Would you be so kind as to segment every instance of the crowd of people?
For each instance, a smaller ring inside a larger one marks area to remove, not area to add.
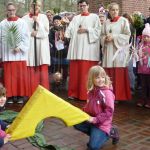
[[[41,85],[52,92],[55,86],[61,86],[65,87],[68,83],[68,98],[70,99],[89,100],[84,109],[91,117],[88,121],[75,126],[75,128],[89,135],[90,139],[88,145],[91,150],[97,150],[109,139],[109,135],[111,128],[113,112],[114,112],[114,101],[118,101],[131,100],[136,88],[138,89],[138,97],[137,106],[150,108],[150,17],[144,19],[141,13],[136,12],[131,16],[127,13],[122,16],[119,16],[119,5],[116,3],[111,3],[106,10],[102,5],[98,14],[92,13],[89,12],[89,4],[87,0],[78,0],[78,6],[81,13],[71,16],[55,14],[52,10],[47,10],[45,14],[41,12],[41,1],[31,2],[31,3],[29,12],[21,18],[16,16],[16,7],[14,3],[9,2],[6,7],[7,17],[0,22],[0,57],[3,70],[3,77],[1,80],[7,91],[4,95],[7,99],[7,103],[24,103],[24,100],[29,98],[36,89],[38,85]],[[143,26],[136,28],[134,24],[134,16],[138,16],[143,22]],[[7,142],[10,135],[5,135],[6,139]]]

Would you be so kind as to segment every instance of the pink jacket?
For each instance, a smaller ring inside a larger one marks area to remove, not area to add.
[[[110,130],[112,125],[112,121],[114,109],[114,103],[115,97],[112,91],[112,89],[105,87],[102,88],[98,87],[94,87],[94,89],[89,92],[88,95],[88,103],[85,105],[84,110],[86,112],[91,116],[94,117],[94,122],[92,123],[102,130],[108,134],[110,133]]]
[[[6,135],[5,131],[2,130],[0,125],[0,138],[4,138]]]
[[[150,59],[150,42],[149,44],[145,44],[143,45],[142,54],[140,54],[140,61],[138,67],[138,73],[143,74],[150,74],[150,65],[149,67],[150,63],[148,66],[148,61],[150,61],[150,60],[147,59]]]

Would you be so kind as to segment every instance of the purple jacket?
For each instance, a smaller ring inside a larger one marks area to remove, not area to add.
[[[148,59],[150,59],[150,44],[144,44],[143,46],[144,48],[142,50],[142,55],[140,59],[142,60],[139,62],[138,69],[138,73],[143,74],[149,74],[150,76],[150,66],[148,66]]]
[[[88,95],[88,103],[85,105],[84,110],[86,112],[91,116],[94,117],[94,121],[93,124],[105,132],[109,135],[112,124],[112,121],[114,109],[114,103],[115,97],[111,89],[107,87],[99,88],[101,87],[94,87],[94,89],[89,92]]]

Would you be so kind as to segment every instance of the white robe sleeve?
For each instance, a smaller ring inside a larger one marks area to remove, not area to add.
[[[96,19],[95,24],[93,28],[91,27],[87,28],[88,32],[89,41],[90,43],[94,43],[98,40],[100,39],[101,25],[100,21],[98,16],[96,16]]]
[[[43,17],[42,21],[44,22],[39,22],[39,24],[37,28],[37,32],[38,30],[36,37],[41,39],[46,38],[48,37],[49,31],[49,22],[45,14],[44,16],[43,14],[42,19]]]
[[[30,43],[29,45],[30,41],[29,40],[30,35],[29,34],[29,30],[27,25],[25,21],[23,19],[22,21],[22,26],[21,30],[22,28],[21,33],[21,41],[18,46],[18,48],[20,48],[23,53],[26,53],[28,51]]]
[[[69,24],[70,25],[66,28],[65,35],[66,38],[72,38],[74,33],[74,28],[76,15]]]
[[[113,33],[113,36],[112,34],[114,41],[114,45],[118,48],[124,46],[124,45],[129,44],[129,40],[131,33],[130,31],[130,27],[128,22],[125,18],[122,30],[122,33],[118,34]]]

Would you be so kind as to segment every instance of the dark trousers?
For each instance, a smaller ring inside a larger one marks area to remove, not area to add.
[[[89,135],[90,139],[89,137],[89,141],[88,144],[87,144],[90,150],[100,150],[100,149],[109,138],[109,136],[107,135],[108,134],[98,128],[92,124],[88,122],[84,121],[86,122],[83,122],[74,126],[76,129],[88,135]]]
[[[139,94],[139,97],[145,101],[147,104],[149,100],[150,102],[150,74],[140,74],[141,86],[142,88]]]

